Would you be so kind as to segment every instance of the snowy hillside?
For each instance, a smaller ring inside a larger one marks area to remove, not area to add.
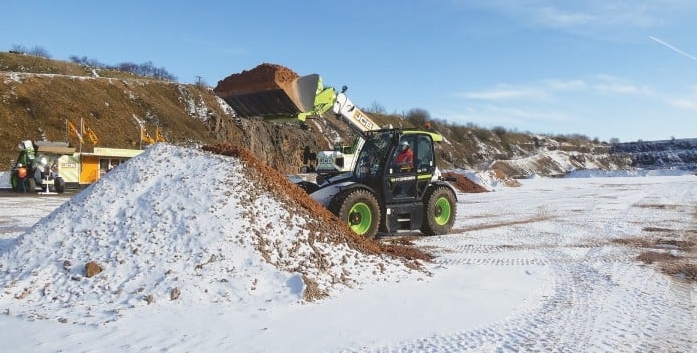
[[[620,170],[627,169],[628,158],[620,158],[605,154],[598,154],[598,155],[586,153],[570,152],[557,150],[553,151],[541,152],[528,157],[510,160],[497,160],[491,163],[487,168],[487,170],[497,171],[504,175],[507,175],[514,178],[526,178],[534,176],[561,177],[571,172],[582,170]]]

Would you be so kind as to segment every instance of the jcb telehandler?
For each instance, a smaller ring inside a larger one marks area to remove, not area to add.
[[[304,120],[309,117],[320,117],[327,113],[332,114],[344,121],[360,136],[347,172],[337,173],[336,169],[325,173],[318,171],[315,183],[298,178],[294,181],[316,200],[348,224],[354,232],[369,238],[374,238],[378,232],[395,233],[402,231],[420,231],[427,235],[438,235],[447,234],[453,226],[456,217],[457,203],[455,190],[442,175],[436,164],[434,143],[442,142],[442,135],[433,132],[410,129],[380,128],[345,96],[345,86],[339,93],[330,87],[324,87],[318,75],[314,74],[283,82],[248,82],[250,90],[238,89],[231,91],[216,90],[217,94],[229,104],[239,117],[259,117],[273,121],[279,118]],[[393,163],[400,150],[400,145],[406,142],[413,153],[413,161],[407,168]]]

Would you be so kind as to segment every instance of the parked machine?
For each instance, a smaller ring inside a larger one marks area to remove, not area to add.
[[[40,187],[41,192],[48,193],[50,192],[61,193],[65,192],[65,182],[63,178],[58,175],[58,159],[63,155],[70,155],[74,153],[76,149],[63,142],[38,141],[24,140],[19,145],[20,152],[15,164],[11,170],[10,183],[13,191],[20,191],[20,179],[18,172],[20,166],[27,168],[27,174],[23,181],[26,192],[37,192],[37,186]]]
[[[453,226],[457,211],[455,190],[442,175],[436,164],[434,143],[442,142],[442,135],[433,132],[410,129],[380,128],[345,95],[345,85],[339,93],[330,87],[324,87],[319,76],[314,74],[288,81],[260,82],[243,82],[234,90],[219,90],[215,92],[230,105],[239,117],[261,117],[272,121],[277,119],[305,121],[307,117],[320,117],[331,110],[334,116],[346,122],[359,136],[352,150],[347,153],[329,155],[325,161],[318,164],[316,182],[298,178],[294,181],[316,200],[348,224],[355,233],[373,239],[378,232],[395,233],[402,231],[420,231],[427,235],[438,235],[447,234]],[[405,143],[413,150],[413,161],[408,169],[393,163],[400,150]],[[341,156],[343,164],[336,163]]]

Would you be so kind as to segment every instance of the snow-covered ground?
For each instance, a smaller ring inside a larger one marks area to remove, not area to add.
[[[414,244],[438,255],[420,271],[392,259],[363,253],[313,237],[307,226],[314,218],[290,207],[272,192],[247,181],[238,160],[160,144],[127,162],[78,195],[21,196],[0,191],[0,350],[10,352],[184,351],[204,352],[697,352],[697,284],[662,272],[658,263],[647,265],[636,257],[648,251],[685,255],[680,247],[668,245],[697,238],[697,179],[695,175],[545,179],[524,180],[519,188],[497,188],[495,192],[458,195],[458,216],[453,233],[446,236],[416,238]],[[308,288],[301,273],[329,295],[316,302],[304,301],[302,295]],[[84,264],[96,260],[105,271],[88,279],[84,274]],[[201,170],[208,174],[205,182],[200,181]],[[180,295],[172,299],[175,287]]]

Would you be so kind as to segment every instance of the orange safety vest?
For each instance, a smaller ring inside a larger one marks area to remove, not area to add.
[[[27,168],[25,167],[21,167],[17,169],[18,178],[22,179],[27,177]]]

